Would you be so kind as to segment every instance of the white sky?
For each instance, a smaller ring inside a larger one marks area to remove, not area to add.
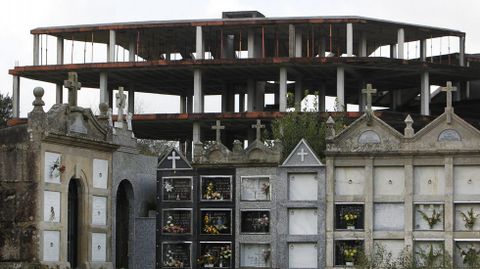
[[[222,11],[247,10],[257,10],[268,17],[291,16],[354,15],[455,29],[466,32],[466,53],[480,52],[480,30],[477,26],[480,22],[480,1],[476,0],[355,0],[253,0],[177,0],[173,1],[151,0],[103,0],[99,1],[85,0],[68,1],[64,0],[45,0],[39,1],[23,0],[0,1],[0,24],[3,28],[0,32],[0,92],[11,94],[12,80],[7,70],[14,67],[16,60],[21,65],[32,65],[33,40],[29,30],[38,27],[51,26],[152,20],[220,18]],[[33,98],[32,89],[37,86],[45,87],[46,110],[54,103],[55,85],[21,79],[21,116],[25,116],[30,111]],[[136,104],[142,106],[142,112],[176,112],[169,104],[175,103],[175,98],[154,100],[137,96]],[[85,89],[79,93],[79,104],[96,110],[98,95],[93,90]]]

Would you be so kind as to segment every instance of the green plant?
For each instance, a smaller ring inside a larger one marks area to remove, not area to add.
[[[416,258],[417,264],[422,266],[426,268],[441,268],[439,267],[443,265],[443,250],[439,250],[434,248],[434,247],[431,243],[426,251],[424,248],[414,253],[417,255]]]
[[[462,259],[463,265],[467,265],[470,268],[480,268],[480,250],[478,250],[472,245],[469,247],[465,249],[461,248],[458,244],[457,247],[460,250],[460,254]]]
[[[473,207],[465,213],[464,212],[460,212],[465,223],[464,225],[466,229],[472,230],[475,224],[477,219],[480,215],[480,214],[475,214]]]
[[[437,212],[436,209],[434,209],[431,216],[428,216],[425,212],[421,210],[417,210],[421,215],[424,220],[427,221],[428,224],[430,229],[432,229],[437,223],[441,222],[442,214],[441,210]]]

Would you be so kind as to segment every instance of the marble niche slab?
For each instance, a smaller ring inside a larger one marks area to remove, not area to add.
[[[336,195],[364,195],[365,177],[365,167],[342,167],[335,169],[335,191]]]

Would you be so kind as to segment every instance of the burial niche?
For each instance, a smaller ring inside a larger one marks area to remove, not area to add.
[[[81,231],[79,223],[80,219],[81,205],[81,184],[78,179],[72,178],[69,183],[68,194],[68,220],[67,243],[67,260],[70,264],[70,268],[77,268],[80,263],[79,260],[79,252],[81,249],[80,242],[79,238],[81,237],[80,231]]]

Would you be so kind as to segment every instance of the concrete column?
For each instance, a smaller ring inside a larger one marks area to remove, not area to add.
[[[193,140],[193,143],[200,142],[201,140],[201,132],[200,123],[198,122],[194,122],[193,125],[193,132],[192,136]]]
[[[128,112],[132,113],[133,115],[135,112],[134,106],[135,102],[135,92],[133,87],[130,87],[128,90]]]
[[[459,38],[459,43],[460,41],[459,48],[459,65],[461,66],[465,66],[465,36],[463,36]]]
[[[116,61],[115,56],[116,56],[115,52],[116,38],[116,32],[113,30],[109,30],[109,42],[107,48],[107,62],[114,62]]]
[[[353,24],[351,23],[347,23],[346,28],[346,40],[347,56],[351,57],[352,55],[353,57]]]
[[[285,112],[287,107],[287,70],[284,66],[280,68],[279,77],[279,111],[281,112]]]
[[[59,65],[64,64],[64,39],[60,37],[57,37],[57,64]]]
[[[135,35],[132,34],[129,39],[129,60],[130,62],[134,62],[135,61],[136,47],[136,39]]]
[[[405,35],[404,30],[403,28],[399,28],[397,34],[397,41],[398,45],[397,52],[397,58],[400,59],[405,59],[404,53]]]
[[[254,58],[256,57],[255,44],[255,33],[253,29],[249,29],[248,32],[248,41],[247,46],[248,54],[248,58]]]
[[[234,111],[234,103],[235,95],[232,88],[228,84],[224,84],[222,88],[222,96],[221,94],[222,100],[222,113],[226,113],[225,112],[229,113],[233,113]]]
[[[344,68],[342,67],[337,67],[337,103],[338,105],[337,110],[340,111],[346,111],[345,98],[345,75]]]
[[[239,112],[241,113],[245,111],[245,95],[244,93],[240,93],[239,96]]]
[[[40,37],[38,34],[34,34],[33,37],[33,64],[34,66],[40,64]]]
[[[248,79],[247,82],[247,112],[250,112],[254,111],[255,99],[255,81],[252,79]]]
[[[13,104],[12,113],[13,118],[19,118],[20,114],[20,77],[18,76],[13,76],[13,89],[12,100]]]
[[[199,69],[194,69],[194,105],[193,109],[194,107],[194,113],[202,113],[203,111],[203,102],[202,75],[202,71]]]
[[[397,49],[396,44],[391,44],[390,47],[390,58],[397,58]]]
[[[401,91],[402,90],[393,90],[392,92],[391,90],[392,102],[392,109],[393,111],[397,111],[399,107],[402,103],[401,96],[402,98]]]
[[[264,109],[264,104],[265,88],[266,82],[262,81],[258,81],[257,83],[256,81],[255,97],[255,101],[254,110],[257,111],[263,111]]]
[[[290,24],[289,27],[289,57],[295,57],[295,48],[296,42],[295,25]]]
[[[100,89],[100,103],[109,103],[108,83],[108,74],[105,72],[101,72],[100,75],[100,83],[99,81]]]
[[[451,217],[456,215],[454,203],[454,181],[453,176],[454,170],[453,161],[453,157],[445,157],[444,161],[445,165],[445,197],[444,212],[444,216],[451,216],[444,219],[445,243],[445,252],[450,253],[454,253],[455,247],[453,238],[455,217]]]
[[[358,56],[361,57],[368,57],[367,52],[367,40],[366,33],[362,32],[360,35],[360,37],[358,49]]]
[[[319,57],[325,57],[326,47],[326,39],[325,37],[321,37],[320,40]]]
[[[421,99],[421,114],[424,115],[430,115],[429,105],[430,99],[430,90],[429,77],[429,73],[424,71],[421,75],[421,93],[420,91]]]
[[[296,29],[295,34],[295,57],[303,57],[302,52],[303,45],[302,35],[302,31],[301,33],[300,29]]]
[[[182,95],[180,95],[179,98],[179,113],[186,113],[187,105],[186,100],[186,96]]]
[[[62,104],[63,102],[63,85],[61,84],[56,84],[56,104]]]
[[[426,57],[427,53],[426,54],[427,50],[426,52],[427,44],[427,40],[425,39],[421,40],[420,41],[420,60],[424,62],[426,61]]]
[[[408,246],[411,254],[413,254],[413,229],[414,225],[415,205],[413,204],[414,180],[413,161],[410,157],[409,159],[405,159],[404,163],[405,193],[404,211],[405,235],[404,240],[405,238],[405,246]]]
[[[302,80],[303,79],[299,78],[295,81],[295,96],[294,94],[295,100],[295,108],[297,108],[301,110],[301,102],[303,98],[303,85]]]
[[[187,102],[186,113],[193,113],[193,96],[187,96]]]
[[[227,35],[224,37],[222,37],[224,41],[223,46],[222,54],[221,57],[225,59],[231,59],[235,58],[234,41],[234,35]]]
[[[373,235],[374,217],[374,204],[373,199],[374,201],[373,194],[374,187],[373,170],[373,157],[365,159],[365,171],[364,169],[365,177],[365,193],[364,216],[365,220],[364,224],[365,226],[364,228],[365,234]],[[364,243],[365,251],[367,253],[373,253],[374,244],[373,240],[373,236],[366,236]]]
[[[204,59],[205,49],[204,51],[204,46],[203,31],[202,26],[196,26],[196,59],[201,60],[199,59]]]
[[[326,110],[325,105],[325,101],[326,89],[325,82],[323,82],[318,91],[318,111],[321,112],[325,112]]]

